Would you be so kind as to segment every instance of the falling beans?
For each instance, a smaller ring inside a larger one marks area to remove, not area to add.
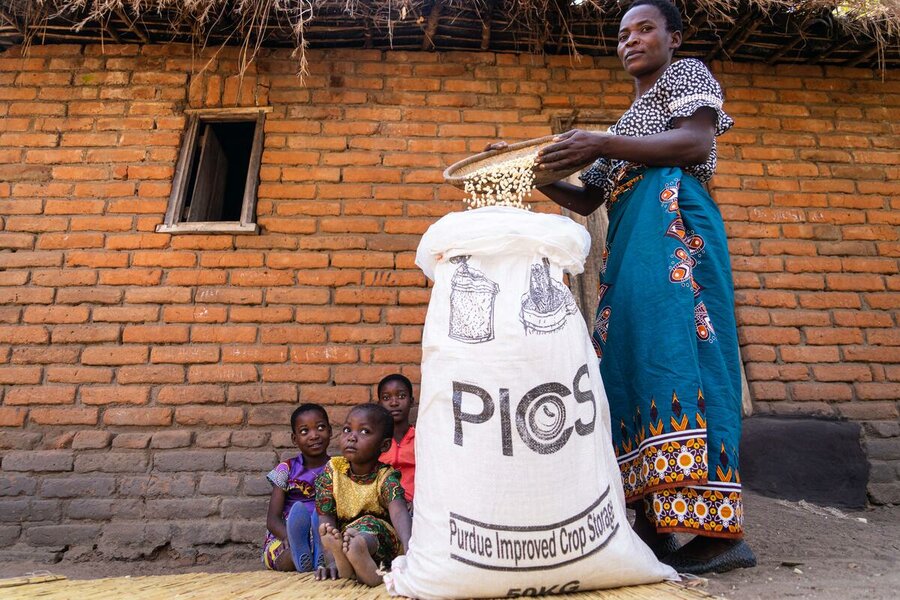
[[[463,201],[471,208],[478,208],[488,206],[508,206],[522,209],[530,210],[530,205],[523,203],[524,198],[530,197],[534,182],[534,155],[528,155],[505,161],[495,163],[477,170],[466,176],[464,180],[464,190],[467,196]]]

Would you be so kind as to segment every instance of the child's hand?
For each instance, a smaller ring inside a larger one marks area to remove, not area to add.
[[[331,563],[330,565],[321,566],[317,567],[315,577],[316,580],[326,580],[330,579],[337,580],[338,576],[337,568],[335,564]]]

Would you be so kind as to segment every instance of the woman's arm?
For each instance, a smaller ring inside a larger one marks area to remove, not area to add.
[[[288,539],[285,524],[282,515],[284,509],[286,494],[284,490],[278,487],[273,485],[267,512],[266,525],[267,529],[277,538],[286,543]]]
[[[676,119],[672,129],[658,134],[636,137],[587,132],[582,130],[572,130],[557,137],[561,140],[541,150],[536,161],[541,169],[558,169],[571,168],[590,163],[600,157],[627,161],[650,166],[688,166],[703,163],[709,155],[715,137],[716,111],[709,107],[702,107],[688,117]]]
[[[602,205],[605,199],[600,189],[589,185],[581,187],[562,181],[538,187],[538,190],[557,204],[586,217]]]
[[[403,546],[405,553],[409,548],[409,541],[411,534],[411,518],[409,514],[408,505],[402,496],[391,501],[388,506],[388,510],[392,524]]]

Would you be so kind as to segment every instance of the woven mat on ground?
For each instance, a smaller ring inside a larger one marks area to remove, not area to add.
[[[90,580],[71,580],[55,575],[34,576],[0,580],[0,600],[224,600],[229,599],[254,600],[386,600],[391,598],[383,586],[369,588],[348,580],[334,581],[316,581],[311,574],[260,572],[210,574],[196,573],[165,576],[122,577]],[[566,600],[697,600],[714,598],[705,592],[673,583],[658,584],[587,592],[580,592],[566,596]]]

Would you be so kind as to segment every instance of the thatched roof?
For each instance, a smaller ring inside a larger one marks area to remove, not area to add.
[[[0,0],[0,49],[16,44],[77,43],[155,43],[188,42],[205,46],[244,45],[248,61],[259,47],[295,47],[301,61],[304,48],[348,47],[430,51],[455,50],[510,52],[579,53],[591,55],[614,55],[618,20],[629,1],[603,0]],[[685,40],[681,55],[749,62],[840,65],[891,69],[900,67],[900,0],[677,0],[685,19]]]

